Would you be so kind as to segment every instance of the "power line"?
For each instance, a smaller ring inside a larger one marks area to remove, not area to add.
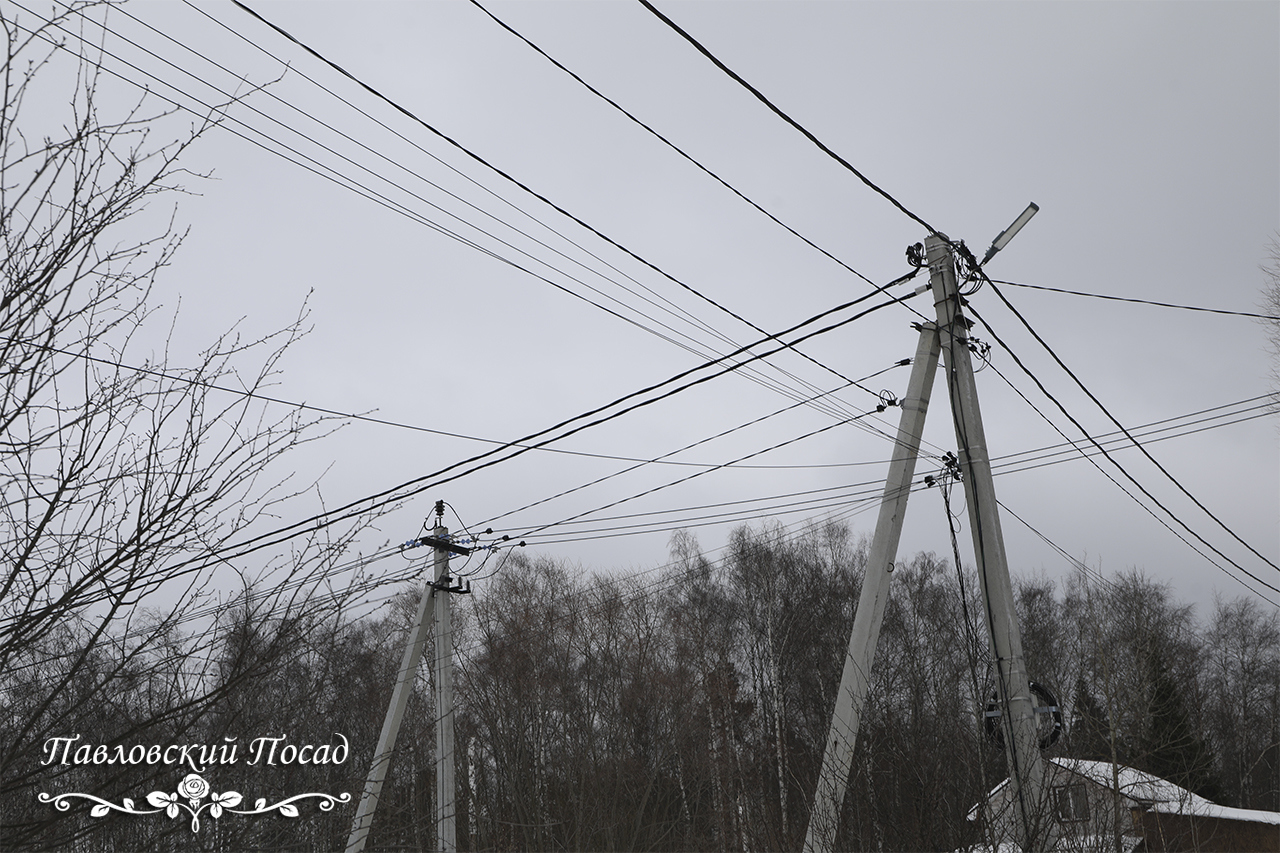
[[[1237,316],[1280,322],[1280,316],[1186,305],[1155,301],[1136,298],[1092,293],[995,279],[988,279],[995,284],[999,284],[1084,297],[1193,311],[1198,312]]]
[[[565,276],[570,280],[607,299],[617,303],[619,305],[635,311],[647,320],[656,323],[675,335],[683,338],[691,343],[697,343],[689,336],[654,318],[587,284],[587,283],[557,268],[538,258],[536,258],[511,244],[508,242],[466,221],[405,188],[404,187],[352,160],[349,158],[337,153],[331,148],[302,133],[295,128],[263,113],[263,112],[253,107],[248,108],[265,118],[289,129],[291,131],[310,142],[348,162],[382,180],[422,202],[478,230],[479,232],[528,257],[533,262],[546,266]],[[678,306],[661,296],[634,278],[621,271],[598,256],[511,204],[500,196],[488,190],[473,179],[450,166],[421,147],[397,133],[396,135],[399,136],[401,139],[404,139],[416,148],[465,178],[473,184],[480,187],[501,201],[546,228],[572,245],[582,250],[611,269],[668,304],[679,310],[687,317],[689,322],[706,330],[723,341],[736,345],[736,342],[730,337],[718,332],[709,325],[701,321],[688,312],[678,308]],[[436,229],[474,248],[480,248],[483,251],[496,259],[503,261],[526,273],[533,275],[536,278],[552,285],[572,295],[584,300],[596,307],[606,310],[608,313],[614,314],[615,316],[619,316],[620,319],[623,319],[671,343],[699,356],[699,357],[706,357],[704,352],[681,343],[670,337],[645,326],[627,317],[622,317],[621,315],[589,299],[585,299],[584,297],[571,291],[560,285],[532,272],[519,264],[513,263],[509,260],[501,257],[490,250],[484,249],[477,244],[445,228],[429,222],[427,223]],[[677,316],[674,312],[637,293],[612,279],[605,274],[592,270],[573,259],[522,231],[440,187],[414,171],[407,169],[407,168],[397,163],[394,164],[409,174],[446,193],[485,215],[493,218],[500,223],[514,229],[518,233],[533,240],[551,251],[556,252],[560,256],[580,265],[585,269],[609,281],[627,292],[668,313],[672,314],[673,316]],[[752,381],[756,381],[758,383],[793,399],[798,399],[799,394],[788,389],[783,384],[768,378],[762,372],[752,369],[743,372],[747,377],[750,378]],[[387,161],[389,158],[387,158],[379,152],[377,152],[334,127],[316,118],[315,117],[299,109],[277,97],[273,93],[268,92],[268,96],[289,107],[292,110],[306,116],[321,125],[355,144],[368,150]],[[225,97],[232,98],[231,93],[219,89],[208,83],[201,77],[185,70],[166,59],[161,58],[146,48],[140,46],[133,41],[108,28],[104,24],[99,23],[99,26],[103,27],[107,31],[116,35],[123,40],[140,48],[161,61],[164,62],[174,68],[180,70],[196,79],[209,85]],[[675,283],[704,299],[722,310],[728,310],[711,301],[686,284],[676,279],[666,272],[622,246],[618,247]],[[801,352],[796,351],[802,357],[834,375],[851,382],[862,390],[871,394],[876,394],[871,389],[858,385],[858,383],[850,380],[841,373]],[[387,126],[376,119],[374,119],[365,112],[304,74],[299,75],[310,82],[385,128]],[[798,383],[802,386],[811,390],[816,390],[817,386],[801,379],[794,374],[778,366],[772,364],[770,366],[777,370],[784,376]],[[845,418],[854,413],[845,408],[838,401],[831,408],[828,413],[837,418]],[[254,132],[263,136],[276,144],[286,148],[287,150],[292,151],[297,154],[320,166],[320,164],[313,159],[305,156],[296,150],[263,133],[264,132],[254,129]],[[184,45],[180,45],[201,59],[231,74],[230,70],[220,65],[210,58]],[[247,39],[243,35],[236,34],[239,38],[254,46],[257,49],[269,57],[285,64],[271,53]],[[764,330],[730,312],[727,313],[752,327],[762,334],[767,334]],[[148,74],[150,76],[154,79],[190,97],[195,98],[189,93],[175,87],[165,81]],[[129,14],[128,16],[154,32],[157,32],[154,27]],[[209,16],[201,10],[196,10],[225,28],[226,25]],[[343,176],[343,179],[356,184],[356,186],[363,186],[349,177]],[[131,67],[143,74],[148,73],[127,62],[125,64],[130,65]],[[434,132],[442,136],[442,138],[448,139],[444,137],[440,133],[428,125],[426,123],[419,121]],[[401,208],[395,212],[405,212],[407,214],[407,208],[403,208],[403,206],[393,202]],[[617,246],[616,241],[612,241],[606,235],[598,235]],[[248,129],[247,125],[237,119],[232,119]],[[414,218],[415,220],[421,219],[416,213],[411,215],[410,218]],[[197,102],[210,109],[209,105],[195,99]],[[821,409],[825,406],[825,404],[816,404],[815,407]],[[165,34],[160,33],[164,38],[174,41]],[[331,167],[326,166],[324,168],[335,172],[337,174],[336,170],[331,169]],[[707,347],[711,352],[717,352],[713,347]],[[386,199],[386,197],[377,194],[379,198]],[[585,226],[585,223],[579,223],[593,231],[589,226]],[[107,53],[113,57],[119,60],[119,57]],[[256,140],[249,140],[256,143]],[[295,159],[292,162],[298,163]],[[242,134],[237,134],[244,138]],[[328,175],[323,175],[324,177],[329,177]],[[170,100],[171,103],[177,103]],[[286,156],[285,159],[291,159]],[[314,169],[310,169],[311,171],[315,171]],[[279,154],[279,152],[273,152]]]
[[[544,535],[524,533],[514,535],[530,539],[530,544],[546,545],[615,538],[734,523],[802,512],[855,507],[839,517],[848,517],[874,507],[867,504],[879,494],[874,481],[780,495],[668,510],[626,514],[555,523],[569,526],[594,525],[556,538],[546,539]],[[1050,462],[1013,468],[1009,462],[997,475],[1034,469],[1071,460],[1077,456],[1063,456],[1059,451],[1060,458]],[[1155,442],[1241,422],[1234,421],[1192,429],[1151,439]],[[724,512],[691,516],[686,513],[747,504],[757,505]],[[778,501],[798,497],[824,494],[853,488],[841,496],[810,498],[784,504]],[[912,492],[928,488],[928,477],[907,488]],[[1096,453],[1067,442],[1081,456],[1088,458]],[[608,525],[607,522],[634,520],[645,519],[634,523]],[[1162,427],[1151,432],[1164,432],[1180,427]],[[1263,412],[1240,419],[1245,420],[1267,415]],[[1021,456],[1041,451],[1033,450],[1010,455]],[[1181,426],[1192,426],[1211,419],[1207,418]],[[1148,426],[1158,426],[1173,419],[1165,419]],[[1231,412],[1217,417],[1229,418],[1239,413]],[[1201,413],[1191,413],[1183,417],[1192,417]],[[680,518],[668,517],[680,513]]]
[[[220,548],[212,553],[190,558],[173,567],[174,576],[200,570],[211,562],[240,558],[263,549],[393,504],[435,487],[510,460],[531,450],[602,424],[738,369],[745,363],[767,357],[787,348],[785,343],[769,351],[753,355],[745,362],[735,363],[666,391],[658,396],[631,402],[637,398],[680,381],[701,370],[719,366],[728,356],[711,361],[639,390],[500,447],[454,463],[436,471],[304,519]],[[878,310],[898,303],[900,299],[891,299],[820,329],[809,332],[792,342],[797,343],[842,327]],[[795,332],[866,299],[869,295],[821,313],[751,346]],[[629,406],[605,415],[606,411],[628,402]],[[749,351],[749,345],[732,354],[737,355]],[[586,423],[570,426],[588,418],[596,418]],[[510,449],[504,457],[490,458]],[[567,430],[558,435],[548,435],[563,429]]]
[[[253,128],[241,121],[224,113],[223,119],[228,119],[250,130],[286,150],[316,165],[313,167],[267,146],[258,140],[247,136],[231,128],[222,126],[227,131],[291,162],[340,185],[347,189],[351,189],[364,197],[374,201],[395,212],[400,213],[415,221],[425,225],[486,254],[556,288],[563,291],[627,322],[653,334],[660,338],[676,345],[700,357],[705,358],[705,353],[678,341],[664,334],[646,326],[632,318],[627,317],[601,304],[579,294],[558,283],[551,280],[507,258],[503,257],[471,240],[451,230],[429,220],[419,214],[411,211],[403,205],[390,199],[386,196],[363,185],[351,178],[342,174],[312,158],[268,135],[259,130]],[[603,297],[631,310],[636,310],[612,296],[608,295],[575,277],[556,268],[518,248],[471,223],[467,223],[463,220],[459,220],[474,228],[483,234],[524,255],[534,261],[550,268]],[[394,187],[456,219],[457,217],[429,201],[397,184],[384,176],[380,175],[336,152],[331,148],[289,127],[288,129],[317,146],[362,169],[390,184]],[[212,112],[218,112],[219,108],[204,102],[187,92],[154,76],[123,59],[103,49],[103,53],[158,82],[162,83],[175,91],[185,95]],[[774,380],[769,379],[758,371],[753,368],[743,372],[750,379],[794,399],[798,398],[798,393],[787,388]],[[151,91],[145,86],[127,78],[111,69],[106,68],[97,62],[98,67],[170,103],[182,109],[193,112],[190,108],[172,99]],[[671,332],[695,343],[692,338],[645,314],[641,311],[636,312],[648,320],[656,323]],[[810,388],[816,388],[812,384],[804,381],[786,371],[771,364],[784,375]],[[717,333],[706,324],[695,321],[724,340],[733,343],[732,339],[724,335]],[[104,24],[99,24],[106,32],[111,32],[121,39],[137,46],[135,43],[109,29]],[[838,406],[831,413],[835,417],[844,417],[852,412],[841,411]],[[843,375],[804,355],[805,358],[839,376]],[[273,121],[280,122],[256,109],[251,107],[253,111]],[[213,88],[221,94],[229,98],[234,96],[209,84]],[[638,295],[623,286],[618,285],[634,295]],[[162,59],[165,62],[173,67],[179,67]],[[332,175],[320,170],[320,168],[333,173]],[[202,55],[197,53],[198,56],[212,62]],[[873,393],[870,389],[863,388],[862,390]],[[717,351],[713,348],[708,347],[712,353]],[[658,307],[650,300],[645,300]],[[146,51],[153,56],[156,54]],[[147,48],[139,48],[145,51]],[[601,276],[608,280],[607,276]],[[29,12],[31,11],[19,6]]]
[[[713,517],[722,518],[743,514],[759,517],[775,510],[804,507],[809,511],[848,504],[850,499],[873,493],[878,480],[855,483],[752,498],[651,511],[598,517],[583,521],[563,522],[571,525],[592,524],[674,515],[769,502],[763,507],[758,506],[719,514]],[[994,476],[1023,472],[1097,455],[1100,451],[1069,441],[1061,444],[1023,451],[992,459]],[[1177,426],[1149,429],[1171,419],[1134,428],[1135,432],[1150,429],[1142,435],[1150,443],[1168,440],[1236,424],[1244,421],[1267,416],[1266,405],[1243,410],[1247,414],[1237,420],[1226,420],[1242,413],[1233,411],[1216,417],[1225,422],[1189,429],[1183,427],[1201,424],[1214,419],[1209,418]],[[639,526],[668,525],[661,530],[679,529],[684,519],[651,521]],[[1116,450],[1130,447],[1126,440],[1098,436],[1099,440],[1113,444],[1123,442]],[[510,532],[517,537],[523,535],[514,533],[518,528],[500,528],[499,532]],[[915,492],[928,485],[918,481],[911,489]],[[684,516],[690,520],[701,520],[712,516]],[[886,460],[877,460],[861,464],[887,464]],[[823,496],[797,501],[792,499],[815,495]],[[844,492],[839,495],[830,495],[834,492]],[[1197,412],[1182,417],[1192,417]]]
[[[293,409],[378,425],[506,447],[523,445],[503,440],[453,432],[351,412],[288,400],[240,388],[236,388],[149,367],[126,364],[120,361],[69,350],[35,341],[23,341],[32,347],[130,372],[240,396],[249,399],[285,406]],[[541,451],[587,458],[635,463],[704,468],[724,467],[724,463],[681,461],[664,458],[710,440],[706,439],[657,458],[644,458],[543,446],[529,448]],[[858,466],[878,463],[872,462],[856,462],[813,465],[746,465],[734,467],[768,469],[791,469]],[[764,419],[809,403],[821,397],[833,395],[849,383],[800,401],[775,412],[729,430],[723,435]],[[864,382],[900,365],[895,365],[862,378]]]
[[[699,568],[696,564],[686,572],[681,572],[669,577],[660,577],[650,583],[637,586],[635,593],[627,598],[628,602],[644,599],[661,592],[666,588],[686,583]],[[597,608],[585,603],[578,607],[569,609],[563,613],[546,613],[546,619],[533,626],[525,626],[509,633],[505,639],[518,639],[524,633],[534,630],[545,630],[548,624],[557,621],[562,616],[577,617]],[[819,526],[839,520],[837,517],[819,520],[809,519],[792,527],[782,526],[782,530],[793,536],[799,536],[805,527],[810,531]],[[673,561],[629,575],[625,580],[632,583],[644,576],[670,569],[680,561]],[[707,558],[707,554],[714,554],[728,550],[727,546],[697,555],[713,567],[715,562]],[[482,640],[459,651],[473,654],[483,644]],[[585,598],[593,593],[593,589],[589,588],[577,593],[577,598]],[[561,600],[571,602],[573,597],[565,596]]]
[[[883,497],[883,483],[874,483],[866,492],[865,496],[806,507],[785,508],[779,509],[769,507],[737,513],[732,517],[719,518],[709,517],[669,523],[663,526],[651,526],[647,529],[633,529],[641,525],[624,525],[596,528],[573,533],[564,533],[558,538],[541,538],[537,541],[527,543],[531,546],[543,546],[615,539],[637,535],[647,535],[731,524],[740,524],[792,515],[802,512],[810,514],[816,511],[828,511],[822,518],[827,521],[838,521],[847,519],[878,507]],[[909,491],[916,492],[925,487],[914,487]]]
[[[534,502],[491,518],[483,523],[487,526],[501,519],[598,484],[641,468],[646,465],[670,460],[666,458],[710,442],[792,410],[810,401],[802,400],[796,403],[718,433],[683,446],[650,460],[642,460],[629,467]],[[736,463],[721,463],[702,467],[713,470],[731,466]],[[892,369],[892,367],[864,377],[864,381]],[[848,385],[824,393],[831,394]],[[894,365],[894,367],[906,364],[909,360]]]
[[[1059,366],[1120,431],[1124,433],[1144,455],[1153,464],[1189,499],[1233,538],[1274,569],[1280,573],[1280,567],[1254,548],[1237,534],[1213,513],[1139,443],[1119,421],[1083,383],[1039,334],[1031,326],[1024,316],[1013,306],[996,285],[992,282],[992,290],[1018,319]]]
[[[603,292],[582,280],[532,255],[493,233],[465,220],[413,191],[360,163],[336,151],[331,147],[300,131],[295,127],[265,113],[248,103],[241,101],[242,105],[254,113],[297,135],[343,161],[387,183],[416,200],[453,219],[478,231],[485,236],[499,243],[507,248],[524,256],[535,263],[548,267],[600,296],[628,309],[633,310],[649,321],[655,323],[670,332],[692,342],[692,338],[666,324]],[[639,294],[622,284],[586,266],[542,241],[487,212],[417,173],[410,170],[340,130],[302,111],[270,92],[265,92],[268,96],[307,117],[321,126],[337,134],[348,141],[400,168],[407,173],[480,213],[511,229],[522,236],[528,238],[544,248],[564,258],[603,278],[628,293],[673,316],[678,316],[675,312]],[[207,85],[221,96],[234,101],[236,97],[231,93],[214,85],[203,78],[160,56],[120,33],[95,20],[104,31],[135,47],[171,67]],[[153,75],[115,54],[102,50],[104,54],[151,78],[188,97],[207,109],[215,109],[212,105],[200,100],[191,93]],[[258,134],[289,151],[337,174],[337,170],[322,164],[264,132],[255,128],[236,118],[225,116],[240,125]],[[228,73],[233,73],[220,64],[185,45],[180,46],[207,62]],[[688,320],[732,343],[730,339],[718,333],[688,313],[684,312]],[[125,15],[173,42],[170,37],[126,12]],[[438,230],[456,238],[460,235],[441,226]],[[363,186],[347,175],[342,175],[343,178],[359,186]],[[463,242],[478,248],[474,243],[464,239]],[[706,354],[693,350],[689,350],[701,356]],[[614,312],[609,311],[622,319],[628,319]],[[670,342],[676,343],[669,338],[659,335]],[[590,303],[598,307],[604,308],[597,303]],[[634,279],[629,279],[642,287]],[[631,320],[633,324],[640,325]],[[87,17],[82,11],[82,16]]]
[[[450,191],[433,182],[424,176],[410,169],[402,163],[363,143],[330,124],[302,110],[277,96],[268,89],[263,90],[265,95],[310,119],[326,129],[334,133],[414,177],[485,216],[509,228],[562,258],[581,267],[591,273],[599,275],[629,293],[648,303],[654,307],[676,316],[678,311],[686,321],[700,327],[728,343],[737,344],[733,339],[720,333],[708,324],[700,320],[691,313],[680,308],[634,278],[549,226],[527,213],[465,174],[449,165],[423,148],[376,119],[311,78],[300,72],[295,72],[310,82],[396,135],[439,163],[531,220],[603,264],[617,274],[622,276],[672,307],[670,308],[660,305],[653,300],[639,294],[596,270],[592,269],[581,262],[528,233],[505,221]],[[138,18],[121,9],[126,16],[152,31],[174,43],[203,60],[225,72],[234,74],[228,69],[214,60],[184,44],[180,43]],[[260,50],[266,55],[288,67],[287,64],[241,34],[234,31],[202,10],[192,6],[201,14],[237,35],[240,39]],[[207,83],[201,78],[150,51],[116,32],[112,31],[118,37],[188,75]],[[316,140],[301,133],[291,126],[286,124],[252,107],[248,107],[256,113],[289,129],[316,144],[321,145]],[[410,193],[414,197],[450,216],[459,218],[415,194]],[[384,176],[379,175],[347,158],[338,155],[348,162],[373,174],[377,177],[387,180]],[[232,97],[229,93],[211,86],[222,95]],[[331,148],[322,145],[326,150],[336,154]],[[398,188],[408,192],[398,185],[388,181]],[[664,325],[669,330],[676,334],[674,329]],[[499,241],[511,248],[510,244]],[[532,259],[528,254],[521,252]],[[557,270],[564,274],[563,270]]]
[[[528,531],[524,536],[527,537],[596,512],[609,509],[630,501],[641,498],[661,490],[679,485],[701,476],[711,473],[735,462],[740,462],[789,445],[825,432],[839,426],[843,426],[845,422],[836,422],[737,458],[724,465],[698,471],[679,479],[649,489],[643,492],[620,499],[591,510],[582,512],[561,521],[546,524]],[[876,410],[872,410],[854,418],[867,416]]]
[[[233,4],[368,92],[471,158],[588,231],[673,283],[759,333],[767,334],[762,328],[672,275],[567,210],[445,134],[406,108],[355,76],[288,32],[238,0],[230,0]],[[841,373],[795,349],[797,354],[839,377],[848,381]]]
[[[1065,408],[1063,404],[1053,395],[1048,391],[1040,380],[1026,366],[1021,360],[999,336],[992,328],[989,322],[984,318],[970,305],[969,310],[977,319],[981,321],[986,329],[992,336],[1009,354],[1020,368],[1036,385],[1039,389],[1071,422],[1078,430],[1090,440],[1103,456],[1123,474],[1150,500],[1191,535],[1211,550],[1220,557],[1257,582],[1276,592],[1280,593],[1280,589],[1266,582],[1228,557],[1193,530],[1158,499],[1129,473],[1127,469],[1115,460],[1100,443],[1090,437],[1087,431]],[[1113,418],[1113,420],[1125,435],[1126,438],[1136,447],[1143,450],[1144,455],[1150,456],[1136,439]],[[1145,509],[1155,517],[1154,512],[1140,502],[1137,503]],[[1209,561],[1218,568],[1226,573],[1224,569],[1216,563],[1211,560]],[[1135,497],[1122,487],[1123,491],[1136,501]],[[1157,519],[1169,529],[1167,524],[1157,517]],[[1113,482],[1117,482],[1107,474],[1107,475]],[[1263,559],[1270,564],[1270,560]],[[993,290],[997,289],[993,285]],[[1054,429],[1059,429],[1055,425]],[[1044,417],[1043,412],[1040,416]],[[1008,306],[1012,309],[1012,305]]]
[[[1095,468],[1106,477],[1124,493],[1128,497],[1132,500],[1141,508],[1149,514],[1154,519],[1182,541],[1196,553],[1225,574],[1243,585],[1255,593],[1265,598],[1262,594],[1255,590],[1239,578],[1235,578],[1213,559],[1203,552],[1176,530],[1172,527],[1162,518],[1154,512],[1151,508],[1144,504],[1120,482],[1116,480],[1113,476],[1102,468],[1093,457],[1097,455],[1107,455],[1105,450],[1096,441],[1094,442],[1098,449],[1097,453],[1088,453],[1085,448],[1082,448],[1073,442],[1072,445],[1084,458],[1088,459]],[[1052,422],[1044,412],[1027,398],[1025,394],[1019,389],[997,368],[992,365],[992,367],[1000,378],[1025,402],[1047,423],[1051,426],[1061,435],[1066,438],[1065,434],[1057,425]],[[1138,484],[1134,478],[1108,455],[1107,458],[1129,478],[1138,488],[1143,490],[1143,493],[1151,497],[1149,493]],[[1126,437],[1116,449],[1128,448],[1135,445]],[[1196,534],[1178,519],[1173,519],[1177,521],[1194,536]],[[1197,430],[1190,430],[1185,433],[1181,433],[1177,435],[1187,434],[1191,434],[1203,431],[1201,428]],[[1028,528],[1034,530],[1032,531],[1044,538],[1043,535],[1036,531],[1027,524]],[[1265,416],[1266,411],[1251,417],[1256,417]],[[1173,517],[1169,511],[1157,502],[1158,505]],[[1044,467],[1043,465],[1030,466],[1034,468]],[[1219,556],[1223,556],[1221,552],[1217,552]],[[976,311],[972,311],[976,316],[978,316]],[[1015,361],[1017,361],[1017,357],[1014,355]],[[1080,424],[1076,424],[1078,428]],[[1066,461],[1065,459],[1058,461]],[[1053,463],[1045,463],[1046,465]],[[1236,421],[1231,422],[1236,424]],[[1205,540],[1201,539],[1202,543]],[[991,333],[995,336],[994,332]],[[1025,520],[1023,523],[1026,524]]]
[[[895,208],[926,229],[931,235],[943,237],[938,231],[906,207],[886,191],[874,183],[848,161],[835,152],[758,90],[730,68],[707,48],[646,0],[638,0],[642,5],[693,46],[723,72],[746,89],[774,113],[830,157],[854,175],[864,184],[891,203]]]
[[[503,21],[476,0],[470,0],[473,4],[499,25],[531,48],[588,90],[667,146],[683,158],[716,181],[779,226],[865,282],[874,286],[873,281],[781,220],[663,135],[550,55],[527,37]]]

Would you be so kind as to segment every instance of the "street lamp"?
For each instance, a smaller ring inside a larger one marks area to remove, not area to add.
[[[1039,208],[1035,203],[1030,203],[1026,209],[1017,217],[1011,225],[997,236],[988,250],[980,265],[984,265],[997,253],[1004,248],[1029,220],[1038,212]]]

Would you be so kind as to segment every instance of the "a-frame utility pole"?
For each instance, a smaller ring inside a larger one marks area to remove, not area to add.
[[[415,541],[410,545],[428,545],[434,549],[433,572],[434,581],[425,586],[403,656],[399,674],[346,848],[347,853],[361,853],[365,846],[401,724],[427,638],[429,606],[434,603],[435,653],[433,672],[437,735],[436,742],[437,783],[436,800],[437,849],[443,853],[456,853],[456,817],[454,779],[454,719],[452,677],[452,633],[450,599],[452,593],[469,591],[454,585],[449,573],[449,553],[467,555],[471,550],[450,542],[441,518],[443,503],[437,505],[437,523],[430,536]]]
[[[920,338],[886,486],[864,578],[805,841],[805,850],[818,853],[832,850],[851,767],[858,728],[866,701],[871,667],[888,594],[890,580],[939,353],[943,356],[978,573],[984,601],[983,613],[997,666],[997,691],[1013,801],[1024,850],[1043,850],[1052,845],[1052,824],[1047,817],[1043,762],[1040,755],[1034,708],[1023,655],[970,354],[968,328],[956,282],[954,259],[949,242],[941,234],[925,240],[937,321],[920,326]]]

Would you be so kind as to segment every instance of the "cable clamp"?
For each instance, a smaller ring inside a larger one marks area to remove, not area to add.
[[[466,580],[465,583],[453,584],[453,578],[448,575],[443,575],[440,579],[428,585],[437,591],[460,594],[471,594],[470,580]]]
[[[918,242],[908,246],[906,250],[906,257],[909,264],[918,269],[926,266],[924,243]]]

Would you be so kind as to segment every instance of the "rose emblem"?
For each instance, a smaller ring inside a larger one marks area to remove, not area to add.
[[[266,798],[258,798],[251,809],[242,810],[235,808],[243,803],[243,795],[235,791],[211,792],[210,783],[195,773],[186,776],[177,786],[176,792],[152,791],[146,795],[147,802],[155,811],[139,810],[132,799],[126,798],[119,805],[91,794],[75,793],[52,795],[42,792],[37,796],[41,802],[51,803],[60,811],[70,810],[70,798],[83,798],[95,803],[89,812],[91,817],[100,818],[112,811],[138,815],[164,812],[169,819],[177,818],[183,809],[191,815],[191,829],[194,834],[200,830],[200,814],[207,809],[210,817],[216,819],[228,812],[239,815],[255,815],[276,812],[287,818],[299,818],[298,801],[314,798],[321,800],[318,807],[321,811],[330,812],[336,803],[349,803],[352,797],[348,792],[337,796],[318,793],[299,794],[269,805]],[[209,801],[203,804],[199,801],[207,797]]]
[[[178,793],[190,800],[193,807],[197,806],[198,802],[210,792],[210,784],[197,774],[189,774],[178,784]]]

